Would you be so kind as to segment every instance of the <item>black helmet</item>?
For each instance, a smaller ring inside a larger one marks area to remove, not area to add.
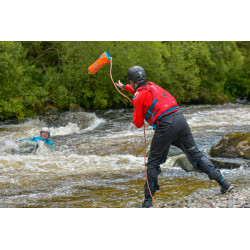
[[[146,80],[146,74],[143,68],[139,66],[134,66],[132,67],[128,70],[127,75],[128,80],[131,80],[136,83],[140,83]]]

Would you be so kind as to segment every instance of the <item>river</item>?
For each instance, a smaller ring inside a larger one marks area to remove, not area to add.
[[[143,150],[144,146],[144,135],[143,128],[137,129],[131,124],[133,109],[113,109],[111,110],[98,110],[94,112],[63,112],[57,121],[38,118],[26,120],[22,123],[11,121],[0,122],[0,207],[13,207],[18,208],[27,207],[137,207],[142,203],[144,196],[144,190],[145,176]],[[237,131],[244,132],[249,132],[250,124],[250,105],[236,104],[225,104],[223,105],[195,105],[185,106],[181,108],[192,130],[198,146],[204,153],[208,153],[212,145],[218,142],[223,135]],[[168,160],[162,166],[162,172],[159,177],[160,191],[155,194],[155,200],[159,203],[181,199],[201,189],[209,189],[219,192],[219,187],[214,181],[210,181],[206,175],[196,172],[186,172],[181,168],[173,164],[174,156],[182,153],[177,148],[171,147]],[[51,126],[51,139],[55,146],[54,151],[50,152],[39,146],[36,154],[12,154],[13,148],[20,147],[20,143],[15,143],[16,139],[33,137],[38,135],[42,126]],[[250,177],[250,169],[242,165],[240,168],[229,170],[223,169],[222,174],[237,188],[248,185]],[[150,126],[146,125],[146,136],[148,145],[154,133]]]

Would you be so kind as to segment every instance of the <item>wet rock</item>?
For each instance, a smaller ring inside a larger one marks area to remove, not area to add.
[[[231,169],[238,168],[242,166],[250,167],[250,161],[241,159],[235,159],[221,158],[216,158],[208,157],[211,162],[212,162],[215,167],[220,168],[227,169]]]
[[[57,113],[58,112],[57,108],[51,105],[49,105],[45,107],[44,110],[41,111],[41,114],[48,113]]]
[[[211,161],[214,166],[220,169],[230,169],[239,168],[242,166],[246,167],[250,167],[250,162],[249,160],[239,159],[218,158],[214,158],[207,155],[206,155],[210,161]],[[176,156],[172,157],[173,161],[173,162],[172,166],[179,167],[188,172],[190,172],[197,171],[188,160],[185,154],[183,154]]]
[[[211,162],[212,162],[214,166],[220,169],[231,169],[238,168],[242,166],[250,167],[250,161],[248,160],[242,159],[238,159],[218,158],[214,158],[207,155],[206,155]],[[190,172],[197,171],[188,160],[185,154],[180,154],[182,155],[175,156],[170,158],[173,160],[172,166],[179,167],[188,172]]]
[[[93,122],[96,117],[92,114],[84,112],[73,112],[67,111],[69,112],[58,113],[60,112],[56,112],[50,113],[52,112],[47,112],[43,115],[39,116],[39,119],[46,123],[47,126],[50,127],[55,127],[66,126],[70,123],[74,123],[80,126],[81,128],[82,129],[87,128],[91,122]]]
[[[182,155],[175,156],[175,161],[173,165],[174,166],[178,166],[182,168],[184,170],[188,172],[195,171],[194,167],[192,165],[188,160],[185,154],[180,154]]]
[[[246,96],[242,97],[236,98],[235,102],[238,103],[243,104],[247,104],[248,102],[248,98],[249,97]]]
[[[222,93],[221,93],[217,95],[216,94],[215,98],[212,99],[212,104],[222,104],[229,103],[230,101],[230,100],[226,94]]]
[[[70,103],[69,108],[70,111],[73,112],[81,112],[85,110],[80,106],[80,105],[72,103]]]
[[[212,147],[210,151],[210,155],[213,157],[217,157],[236,158],[241,158],[250,159],[250,133],[243,133],[237,132],[237,133],[225,135],[222,138],[218,143]]]

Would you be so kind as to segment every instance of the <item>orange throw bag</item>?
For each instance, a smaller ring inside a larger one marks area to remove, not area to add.
[[[91,74],[94,74],[95,73],[102,67],[106,64],[110,62],[111,57],[108,53],[108,52],[105,51],[100,57],[99,55],[99,59],[91,65],[88,69]]]

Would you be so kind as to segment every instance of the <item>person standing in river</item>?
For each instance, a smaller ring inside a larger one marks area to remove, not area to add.
[[[166,162],[170,146],[173,145],[183,150],[191,164],[193,165],[195,169],[200,170],[208,175],[209,179],[214,180],[220,185],[222,194],[228,193],[234,188],[222,175],[219,169],[216,168],[206,156],[201,153],[196,144],[189,126],[178,105],[175,99],[171,94],[152,82],[146,82],[146,74],[143,68],[139,66],[132,66],[127,73],[127,77],[131,84],[124,85],[120,82],[115,84],[118,87],[135,95],[132,100],[134,108],[133,119],[133,123],[137,128],[141,128],[144,124],[144,119],[152,126],[155,131],[151,144],[148,160],[146,164],[147,168],[147,174],[149,186],[152,196],[159,190],[158,180],[158,176],[161,172],[160,165]],[[145,191],[145,198],[142,207],[148,208],[152,206],[152,199],[146,182],[144,187]]]

